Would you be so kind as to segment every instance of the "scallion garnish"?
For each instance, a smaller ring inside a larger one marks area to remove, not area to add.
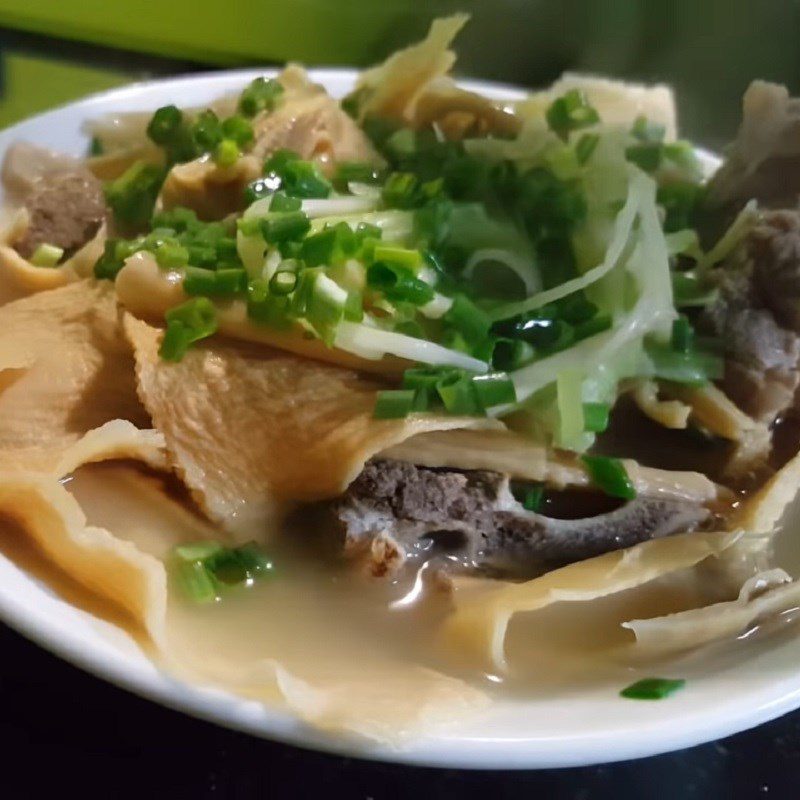
[[[232,139],[225,139],[221,140],[216,147],[213,154],[214,161],[219,167],[226,168],[233,166],[237,161],[240,155],[239,145]]]
[[[692,272],[672,272],[671,277],[675,307],[705,306],[714,301],[718,294],[718,289],[712,285],[705,283]]]
[[[64,254],[64,249],[53,245],[44,243],[37,246],[30,258],[30,263],[38,267],[56,267]]]
[[[488,335],[491,325],[489,318],[484,312],[463,294],[459,294],[455,297],[452,305],[444,316],[444,321],[460,332],[468,343],[473,344],[481,343]]]
[[[271,294],[279,296],[291,294],[297,283],[297,274],[292,270],[278,270],[272,277],[269,282],[269,289]]]
[[[269,212],[291,212],[300,211],[302,207],[302,200],[298,197],[292,197],[288,195],[283,191],[276,191],[272,196],[269,208]]]
[[[717,380],[724,376],[725,366],[724,359],[718,354],[696,348],[686,352],[679,352],[670,346],[655,342],[646,342],[645,351],[652,365],[654,376],[661,379],[689,385],[703,386],[711,380]]]
[[[440,379],[436,385],[436,390],[446,411],[450,414],[470,416],[484,413],[474,384],[470,377],[462,371],[452,371]]]
[[[594,152],[599,142],[600,138],[597,134],[586,133],[579,138],[575,145],[575,153],[577,160],[580,165],[586,164]]]
[[[435,292],[431,286],[417,277],[409,268],[392,263],[381,262],[372,263],[367,272],[367,282],[370,287],[381,292],[387,299],[393,302],[406,302],[417,306],[426,304],[434,298]]]
[[[575,130],[593,125],[600,121],[599,114],[589,103],[585,94],[580,89],[572,89],[552,102],[546,112],[546,119],[550,128],[561,137],[565,139],[570,132]]]
[[[397,419],[406,417],[413,410],[414,404],[415,394],[414,390],[403,390],[385,390],[377,393],[376,401],[373,416],[377,419]]]
[[[274,213],[270,212],[268,216],[261,219],[261,232],[265,241],[274,244],[294,240],[299,242],[310,229],[310,222],[306,214],[301,211],[286,211],[288,212]]]
[[[284,149],[275,152],[267,161],[264,166],[264,172],[267,177],[273,177],[273,189],[278,188],[278,184],[288,195],[303,198],[327,198],[331,191],[331,185],[323,175],[315,163],[302,160],[296,152]]]
[[[681,315],[673,321],[671,340],[671,345],[674,350],[680,353],[689,353],[692,349],[694,341],[694,331],[688,319],[685,316]]]
[[[636,498],[636,491],[623,464],[619,459],[610,457],[585,455],[581,457],[594,484],[609,496],[630,500]]]
[[[513,382],[505,373],[496,372],[483,375],[477,375],[472,378],[472,382],[479,401],[483,409],[489,409],[496,406],[510,404],[516,402],[516,392]]]
[[[532,512],[537,512],[541,507],[544,497],[544,486],[540,484],[535,486],[527,488],[524,494],[522,501],[523,508]]]
[[[124,226],[138,228],[144,226],[150,219],[154,205],[165,176],[164,170],[159,166],[142,161],[137,161],[126,170],[122,175],[104,186],[106,199],[114,214],[116,220]]]
[[[221,127],[222,135],[227,139],[234,141],[239,148],[244,148],[254,140],[254,133],[252,125],[250,121],[239,115],[234,115],[223,120]]]
[[[633,145],[625,149],[625,154],[626,158],[646,172],[653,172],[658,169],[662,160],[663,150],[661,144],[654,144],[648,143]]]
[[[165,360],[180,361],[192,343],[212,335],[217,329],[216,312],[213,304],[207,297],[197,297],[167,311],[165,315],[167,326],[159,351],[161,358]]]
[[[282,84],[278,80],[260,77],[253,80],[245,89],[240,96],[238,106],[240,113],[247,117],[253,117],[258,113],[265,110],[272,110],[284,91]]]
[[[610,406],[605,403],[590,402],[592,403],[583,403],[583,410],[584,430],[594,433],[599,433],[605,431],[609,425]]]
[[[176,546],[171,552],[170,562],[175,580],[185,597],[197,603],[205,604],[216,601],[228,590],[237,586],[250,586],[255,580],[269,575],[273,569],[273,563],[255,542],[232,548],[213,542],[198,542]]]
[[[382,175],[381,170],[373,165],[365,162],[342,161],[337,164],[334,179],[334,183],[344,188],[351,182],[364,183],[376,183],[380,182]]]
[[[187,249],[174,240],[170,241],[163,241],[156,246],[154,253],[158,264],[163,269],[178,269],[186,265],[189,259],[189,254]]]
[[[629,699],[644,700],[659,700],[667,697],[684,687],[686,682],[685,679],[645,678],[634,683],[620,691],[621,696]]]

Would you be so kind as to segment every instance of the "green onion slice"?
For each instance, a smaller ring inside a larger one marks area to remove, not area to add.
[[[404,418],[413,411],[415,395],[414,390],[406,389],[400,390],[385,390],[377,393],[374,415],[375,419],[395,419]]]
[[[661,700],[685,687],[686,679],[644,678],[621,690],[620,695],[628,699],[647,700]]]
[[[594,484],[609,496],[630,500],[636,498],[636,491],[630,479],[624,466],[620,460],[612,457],[583,455],[581,459],[588,470]]]

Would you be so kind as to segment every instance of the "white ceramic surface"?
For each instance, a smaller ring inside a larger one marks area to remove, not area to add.
[[[681,674],[688,679],[686,688],[664,703],[623,702],[606,686],[537,701],[497,703],[487,715],[399,751],[320,733],[300,724],[288,714],[219,692],[182,684],[159,670],[120,631],[66,604],[7,559],[0,556],[0,618],[53,653],[98,676],[169,707],[262,737],[354,756],[436,766],[475,768],[529,768],[568,766],[641,757],[714,739],[752,726],[800,706],[800,638],[784,637],[744,651],[739,659],[712,666],[701,658],[686,665]],[[241,71],[141,83],[91,97],[22,122],[0,133],[0,155],[11,142],[22,139],[76,154],[84,153],[88,142],[81,130],[82,121],[108,112],[153,109],[163,104],[200,105],[223,93],[236,90],[253,77],[269,71]],[[344,94],[352,84],[353,72],[345,70],[319,70],[312,74],[334,94]],[[500,97],[520,96],[519,90],[493,85],[467,84]]]

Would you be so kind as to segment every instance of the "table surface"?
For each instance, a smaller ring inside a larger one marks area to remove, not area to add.
[[[69,665],[0,624],[0,733],[2,773],[0,796],[9,800],[61,796],[79,788],[82,798],[161,798],[222,799],[334,797],[361,800],[448,798],[492,800],[505,798],[591,800],[636,798],[686,800],[799,798],[800,792],[800,712],[718,742],[638,761],[576,769],[520,772],[478,772],[403,767],[319,754],[229,731],[164,708],[130,694]]]

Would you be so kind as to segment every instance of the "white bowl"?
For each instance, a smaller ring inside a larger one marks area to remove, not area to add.
[[[692,664],[686,688],[665,703],[625,702],[607,688],[590,688],[537,701],[501,700],[485,716],[399,751],[311,730],[287,713],[224,693],[181,683],[160,670],[128,639],[117,630],[60,600],[48,588],[0,555],[0,616],[6,623],[50,651],[92,673],[171,708],[259,736],[351,756],[433,766],[469,768],[536,768],[570,766],[643,757],[711,740],[754,726],[800,706],[800,638],[783,637],[762,642],[762,647],[749,649],[734,663],[726,662],[723,669],[700,660]],[[141,83],[99,94],[27,120],[0,133],[0,155],[14,140],[26,140],[78,155],[86,152],[87,140],[81,130],[82,122],[108,112],[151,110],[163,104],[198,105],[240,87],[266,69],[200,75]],[[314,70],[311,76],[339,97],[352,86],[355,72],[348,70]],[[467,83],[472,87],[502,98],[520,97],[521,90],[489,84]]]

